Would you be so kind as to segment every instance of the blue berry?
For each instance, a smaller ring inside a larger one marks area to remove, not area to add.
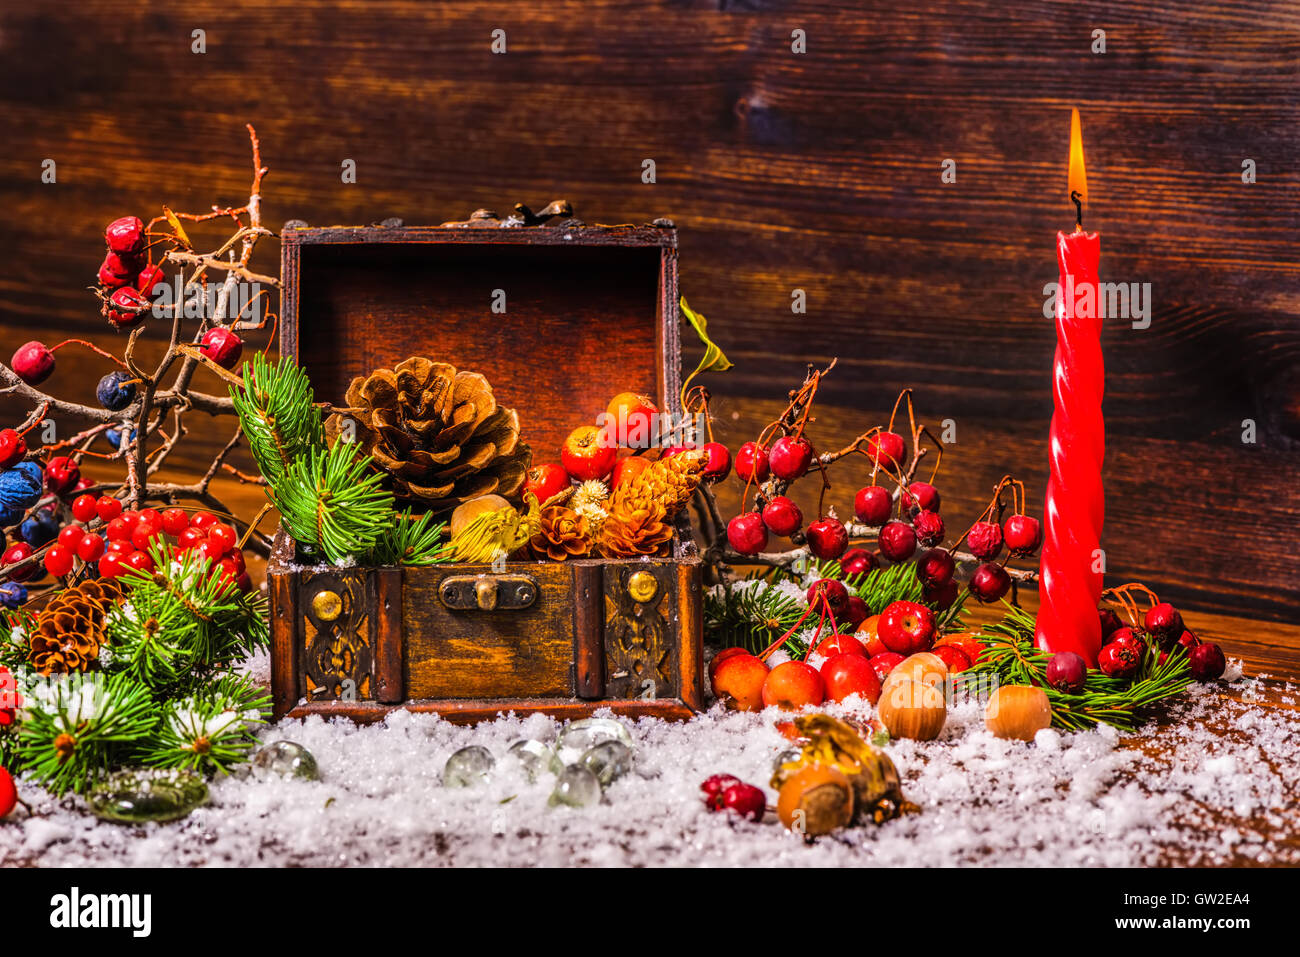
[[[19,463],[0,474],[0,510],[9,511],[17,509],[24,511],[37,503],[42,495],[44,484],[44,473],[39,463],[28,460]]]
[[[119,449],[122,439],[122,428],[110,428],[104,432],[105,438],[114,449]],[[130,433],[130,438],[134,439],[138,431],[133,428]]]
[[[127,372],[115,370],[102,377],[97,386],[96,395],[99,402],[107,409],[111,411],[120,411],[130,405],[135,399],[137,392],[135,381]]]
[[[19,608],[27,601],[28,593],[26,586],[17,582],[7,582],[0,585],[0,607],[12,610]]]
[[[34,549],[40,547],[57,538],[60,528],[59,523],[53,512],[47,509],[42,509],[23,521],[19,529],[19,536]]]

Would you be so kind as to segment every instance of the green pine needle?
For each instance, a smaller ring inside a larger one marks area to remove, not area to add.
[[[324,430],[319,410],[314,404],[314,395],[308,376],[289,357],[282,357],[273,368],[259,352],[250,363],[243,364],[243,387],[231,387],[231,398],[254,459],[263,475],[273,487],[282,480],[293,464],[311,451],[324,446]]]
[[[214,684],[185,698],[168,702],[157,732],[142,749],[144,762],[154,767],[179,768],[207,773],[228,773],[237,765],[245,761],[257,744],[256,731],[266,722],[270,709],[270,697],[248,677],[228,674]]]
[[[371,469],[371,460],[350,443],[339,441],[330,449],[316,449],[292,464],[282,480],[272,485],[271,498],[280,512],[283,524],[298,543],[336,564],[343,563],[371,550],[395,522],[393,496],[379,486],[384,476]]]
[[[452,556],[447,542],[442,541],[445,523],[435,522],[433,513],[426,513],[416,518],[410,508],[394,515],[394,520],[382,530],[381,536],[369,554],[365,558],[362,564],[382,566],[406,565],[411,566],[426,566],[449,561]]]
[[[752,653],[760,652],[793,626],[804,613],[807,603],[770,582],[754,580],[755,584],[726,586],[710,591],[705,598],[705,627],[711,639],[727,647],[740,646]]]

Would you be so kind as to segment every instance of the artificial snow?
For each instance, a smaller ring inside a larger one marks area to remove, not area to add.
[[[1124,866],[1160,863],[1174,847],[1180,863],[1300,863],[1294,846],[1282,840],[1297,828],[1293,799],[1300,784],[1300,726],[1287,711],[1227,700],[1216,690],[1195,686],[1165,720],[1123,737],[1109,726],[1077,734],[1045,729],[1029,744],[997,739],[985,730],[978,701],[956,703],[937,742],[892,741],[886,748],[903,777],[904,793],[924,812],[882,825],[847,829],[808,844],[769,816],[760,824],[705,809],[698,784],[714,773],[729,773],[764,788],[772,805],[777,795],[768,785],[775,756],[790,744],[775,729],[781,713],[737,714],[715,708],[688,722],[626,721],[636,740],[636,767],[608,787],[601,805],[584,809],[548,806],[553,774],[531,782],[505,750],[520,737],[552,740],[563,724],[542,716],[507,716],[466,729],[431,715],[395,711],[377,725],[357,726],[343,720],[286,720],[261,732],[262,741],[295,740],[315,754],[323,779],[317,782],[256,776],[218,779],[211,784],[211,802],[181,822],[124,827],[95,820],[79,798],[56,799],[28,783],[19,786],[33,813],[17,810],[0,824],[0,865],[32,863],[51,866],[178,865],[257,866],[312,865],[798,866],[983,865]],[[498,762],[489,780],[476,788],[443,788],[442,767],[452,752],[470,745],[486,746]],[[244,666],[256,678],[267,676],[264,654]]]

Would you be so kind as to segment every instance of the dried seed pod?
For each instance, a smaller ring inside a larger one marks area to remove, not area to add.
[[[1039,687],[1020,685],[1003,685],[994,692],[985,710],[985,727],[999,738],[1032,741],[1038,731],[1050,726],[1052,717],[1050,703],[1045,691]]]
[[[878,715],[892,736],[923,741],[932,740],[938,736],[946,721],[946,705],[943,693],[937,687],[918,681],[905,680],[887,684],[878,703]]]
[[[835,768],[818,764],[806,766],[787,779],[780,789],[777,808],[779,818],[787,828],[809,837],[822,835],[849,824],[854,814],[854,790],[847,777]]]

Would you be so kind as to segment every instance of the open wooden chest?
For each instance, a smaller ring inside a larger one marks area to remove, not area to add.
[[[282,235],[281,353],[295,357],[313,381],[317,399],[341,404],[351,378],[420,354],[485,374],[501,402],[517,410],[535,461],[557,460],[560,445],[573,426],[589,422],[614,393],[630,390],[657,396],[664,411],[679,412],[680,361],[676,231],[670,221],[644,226],[589,226],[563,217],[540,224],[503,224],[484,218],[462,225],[310,228],[288,223]],[[702,706],[702,572],[688,527],[680,525],[669,557],[395,567],[303,567],[285,530],[279,529],[268,568],[273,636],[273,691],[276,715],[341,715],[365,722],[398,707],[435,712],[467,724],[507,711],[581,716],[603,706],[622,714],[685,717]]]

